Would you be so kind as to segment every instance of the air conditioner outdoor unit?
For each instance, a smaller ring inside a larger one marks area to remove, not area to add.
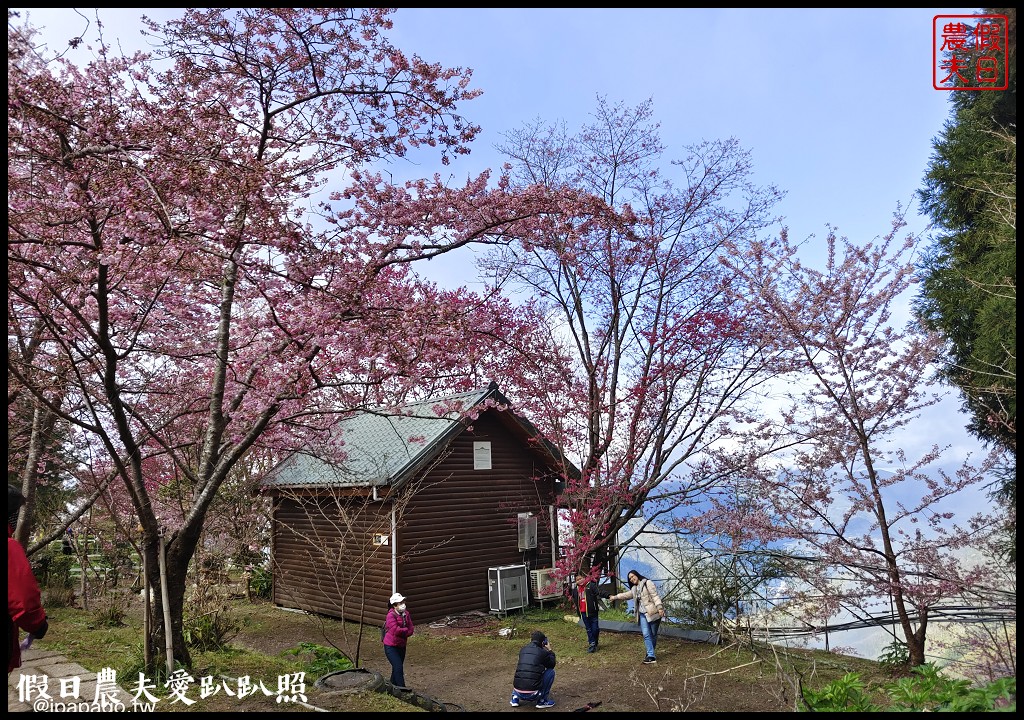
[[[527,575],[527,569],[525,565],[508,565],[488,568],[488,577],[490,608],[493,611],[504,611],[526,607],[529,602],[529,589]]]
[[[530,585],[531,597],[534,599],[545,599],[560,596],[561,592],[555,581],[554,568],[544,568],[542,569],[535,569],[530,571]]]
[[[527,513],[520,513],[518,516],[518,546],[520,550],[533,549],[537,548],[537,517]]]

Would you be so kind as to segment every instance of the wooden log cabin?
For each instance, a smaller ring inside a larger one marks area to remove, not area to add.
[[[273,497],[272,545],[273,601],[279,605],[370,624],[382,624],[392,592],[405,594],[418,624],[471,611],[504,611],[530,603],[529,581],[546,583],[557,552],[556,501],[564,479],[580,473],[529,421],[517,414],[494,383],[483,389],[419,402],[386,412],[360,412],[340,421],[338,435],[345,458],[332,464],[307,453],[292,454],[269,473],[262,488]]]

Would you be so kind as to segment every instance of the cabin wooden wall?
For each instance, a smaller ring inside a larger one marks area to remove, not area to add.
[[[553,474],[538,482],[535,477],[548,472],[545,463],[489,412],[474,421],[472,430],[460,433],[421,475],[401,488],[402,497],[396,500],[397,542],[394,546],[398,591],[404,595],[417,624],[471,611],[489,611],[488,568],[513,564],[526,564],[529,569],[552,567],[549,506],[555,502]],[[325,489],[320,496],[303,498],[281,497],[275,502],[273,547],[274,569],[274,601],[281,605],[377,624],[382,623],[391,591],[392,545],[375,545],[373,535],[390,532],[392,500],[370,502],[363,498],[331,498]],[[525,511],[538,516],[538,548],[521,552],[518,548],[518,514]],[[491,442],[491,470],[474,470],[473,441]]]
[[[274,602],[285,607],[307,610],[330,616],[379,624],[383,621],[391,591],[391,545],[374,545],[374,535],[390,533],[391,527],[388,503],[357,497],[333,496],[328,494],[317,496],[283,496],[276,499],[274,509],[272,560]]]
[[[552,567],[548,506],[554,503],[554,477],[537,482],[534,476],[547,470],[538,457],[530,451],[489,412],[473,423],[473,431],[461,433],[427,474],[404,515],[399,534],[398,586],[419,618],[428,621],[473,610],[489,611],[488,567],[525,563],[530,568]],[[538,516],[538,549],[523,551],[518,550],[518,513],[531,512]],[[491,441],[492,470],[473,470],[473,441]]]

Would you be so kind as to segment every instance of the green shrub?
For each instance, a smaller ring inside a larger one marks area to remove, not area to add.
[[[878,661],[882,666],[890,669],[903,668],[909,666],[910,658],[908,646],[902,641],[895,639],[889,645],[885,647],[879,656]]]
[[[271,598],[272,586],[272,575],[269,569],[258,566],[252,568],[248,582],[252,596],[267,599]]]
[[[76,600],[77,596],[75,591],[72,587],[58,586],[44,586],[42,589],[43,607],[49,609],[72,607],[76,607]]]
[[[916,711],[981,712],[1006,709],[1000,706],[1005,701],[1012,701],[1015,710],[1015,678],[1005,678],[982,687],[973,688],[969,681],[946,678],[934,665],[926,664],[913,669],[913,676],[896,681],[888,690],[897,710]]]
[[[144,646],[141,642],[131,646],[127,652],[123,653],[121,661],[117,668],[118,678],[127,678],[133,680],[141,675],[148,675],[153,680],[153,668],[146,668],[144,652]],[[160,677],[159,680],[166,680],[166,677]],[[159,661],[155,665],[160,666]],[[165,670],[162,676],[166,676]]]
[[[76,562],[75,556],[62,554],[60,543],[52,543],[31,557],[31,565],[34,573],[41,587],[54,588],[70,588],[75,584],[70,570]]]
[[[131,604],[131,596],[123,592],[112,591],[103,596],[94,614],[97,624],[106,627],[121,627],[125,625],[125,619]]]
[[[230,615],[226,609],[218,609],[184,620],[183,633],[185,641],[189,646],[203,652],[223,649],[239,630],[239,625]]]
[[[804,689],[802,695],[805,710],[817,712],[882,712],[903,711],[980,712],[997,711],[1016,712],[1016,693],[1015,678],[1004,678],[982,687],[972,687],[968,681],[947,678],[932,664],[912,668],[910,677],[900,679],[886,685],[883,689],[891,703],[883,707],[871,699],[857,673],[850,673],[817,691]]]
[[[305,663],[304,669],[308,676],[319,678],[334,672],[351,669],[355,666],[346,655],[336,648],[322,646],[314,643],[302,642],[295,648],[287,650],[285,654],[295,656]]]
[[[121,655],[121,659],[116,668],[118,679],[124,679],[126,683],[136,680],[141,675],[155,684],[155,688],[151,688],[151,692],[159,696],[165,694],[168,680],[165,655],[163,649],[155,652],[153,666],[147,668],[145,661],[144,643],[136,643]],[[176,660],[174,664],[176,669],[183,668],[180,662]]]
[[[882,710],[879,706],[873,703],[857,673],[848,673],[841,679],[834,681],[818,691],[804,688],[802,692],[802,699],[807,710],[818,712],[832,711],[857,712],[876,712]]]

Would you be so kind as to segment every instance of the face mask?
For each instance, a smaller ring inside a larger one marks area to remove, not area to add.
[[[405,612],[406,608],[406,604],[402,603],[397,606],[398,613],[399,612]]]

